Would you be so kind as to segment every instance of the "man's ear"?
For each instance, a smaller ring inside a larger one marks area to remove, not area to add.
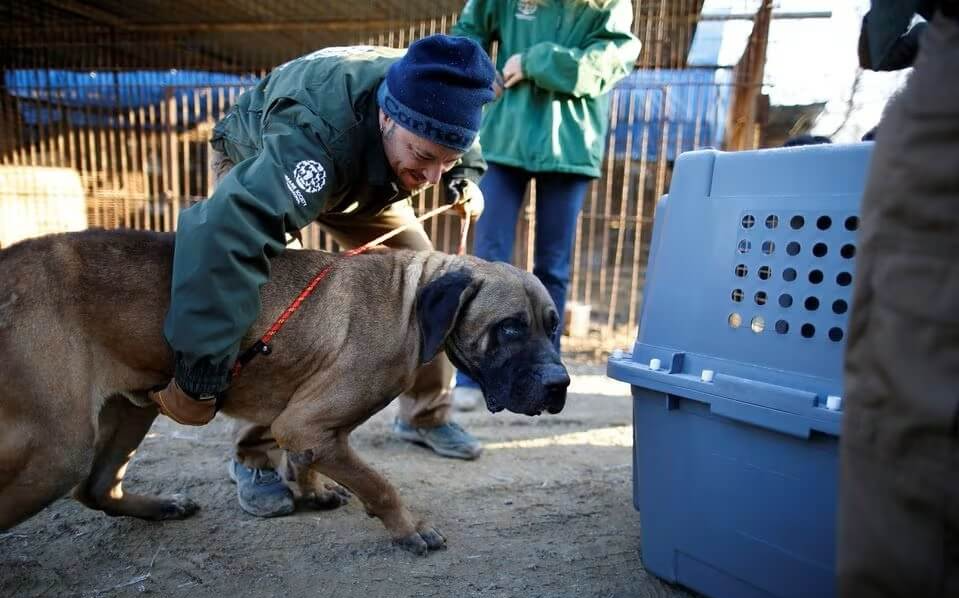
[[[429,362],[437,355],[454,325],[462,309],[475,294],[478,288],[469,270],[464,269],[447,273],[430,282],[418,294],[415,308],[420,330],[421,345],[419,359],[421,364]]]
[[[382,132],[392,120],[381,108],[378,113],[379,127]]]

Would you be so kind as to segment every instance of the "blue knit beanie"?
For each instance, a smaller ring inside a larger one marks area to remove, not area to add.
[[[465,151],[473,144],[481,124],[483,106],[494,99],[492,85],[495,75],[495,69],[485,51],[469,38],[433,35],[421,39],[411,44],[404,56],[392,65],[378,91],[379,107],[401,126],[419,136],[460,151]]]

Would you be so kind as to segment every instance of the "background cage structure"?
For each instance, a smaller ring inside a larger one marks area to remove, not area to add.
[[[0,37],[0,166],[69,168],[77,171],[85,195],[88,226],[174,230],[178,211],[209,195],[212,179],[207,165],[209,132],[239,94],[276,65],[320,47],[361,43],[403,47],[416,38],[450,29],[463,5],[460,0],[372,0],[346,3],[233,0],[188,0],[174,5],[156,0],[131,3],[117,0],[3,0],[0,9],[5,25]],[[611,124],[602,176],[591,184],[576,236],[570,302],[592,305],[592,331],[580,346],[594,352],[626,344],[635,330],[655,202],[666,190],[673,161],[680,152],[705,147],[754,147],[762,108],[760,86],[771,0],[763,0],[754,17],[754,30],[740,63],[734,69],[687,67],[688,52],[700,18],[703,0],[634,0],[634,31],[644,44],[634,72],[610,94]],[[520,221],[514,260],[518,266],[531,268],[536,200],[535,184]],[[437,248],[452,252],[460,239],[456,217],[444,215],[426,225]],[[334,242],[314,226],[304,232],[306,246],[335,250]],[[421,213],[442,200],[436,190],[428,190],[414,198]]]

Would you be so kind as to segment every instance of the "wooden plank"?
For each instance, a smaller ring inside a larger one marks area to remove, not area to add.
[[[149,150],[147,156],[147,163],[151,172],[150,182],[152,183],[152,189],[149,194],[147,222],[147,228],[160,231],[166,230],[163,226],[162,215],[165,177],[161,176],[164,169],[162,142],[158,128],[158,110],[152,103],[147,110],[147,126],[149,130]]]

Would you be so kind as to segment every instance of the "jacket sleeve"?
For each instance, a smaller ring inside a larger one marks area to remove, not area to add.
[[[578,97],[594,97],[606,93],[621,79],[630,73],[642,47],[639,41],[630,31],[632,20],[632,10],[630,0],[614,0],[598,14],[595,28],[587,37],[582,47],[567,47],[551,42],[540,42],[527,49],[522,58],[524,76],[538,86],[551,91],[563,93]]]
[[[860,66],[865,69],[877,71],[894,71],[912,66],[918,53],[921,37],[929,23],[920,22],[910,27],[915,7],[909,2],[873,2],[873,8],[863,18],[858,45],[858,54]]]
[[[491,45],[498,35],[496,15],[495,16],[496,0],[468,0],[461,13],[457,22],[451,30],[451,35],[468,37],[485,49],[489,54]]]
[[[259,290],[271,274],[269,260],[284,251],[286,234],[306,226],[322,212],[328,198],[337,185],[335,165],[311,124],[315,116],[307,108],[293,103],[271,113],[263,129],[262,148],[258,154],[238,164],[227,174],[211,197],[182,212],[179,217],[174,256],[171,304],[165,324],[166,337],[174,352],[177,381],[184,390],[193,395],[220,392],[228,386],[230,369],[238,353],[241,340],[256,318],[261,308]]]

